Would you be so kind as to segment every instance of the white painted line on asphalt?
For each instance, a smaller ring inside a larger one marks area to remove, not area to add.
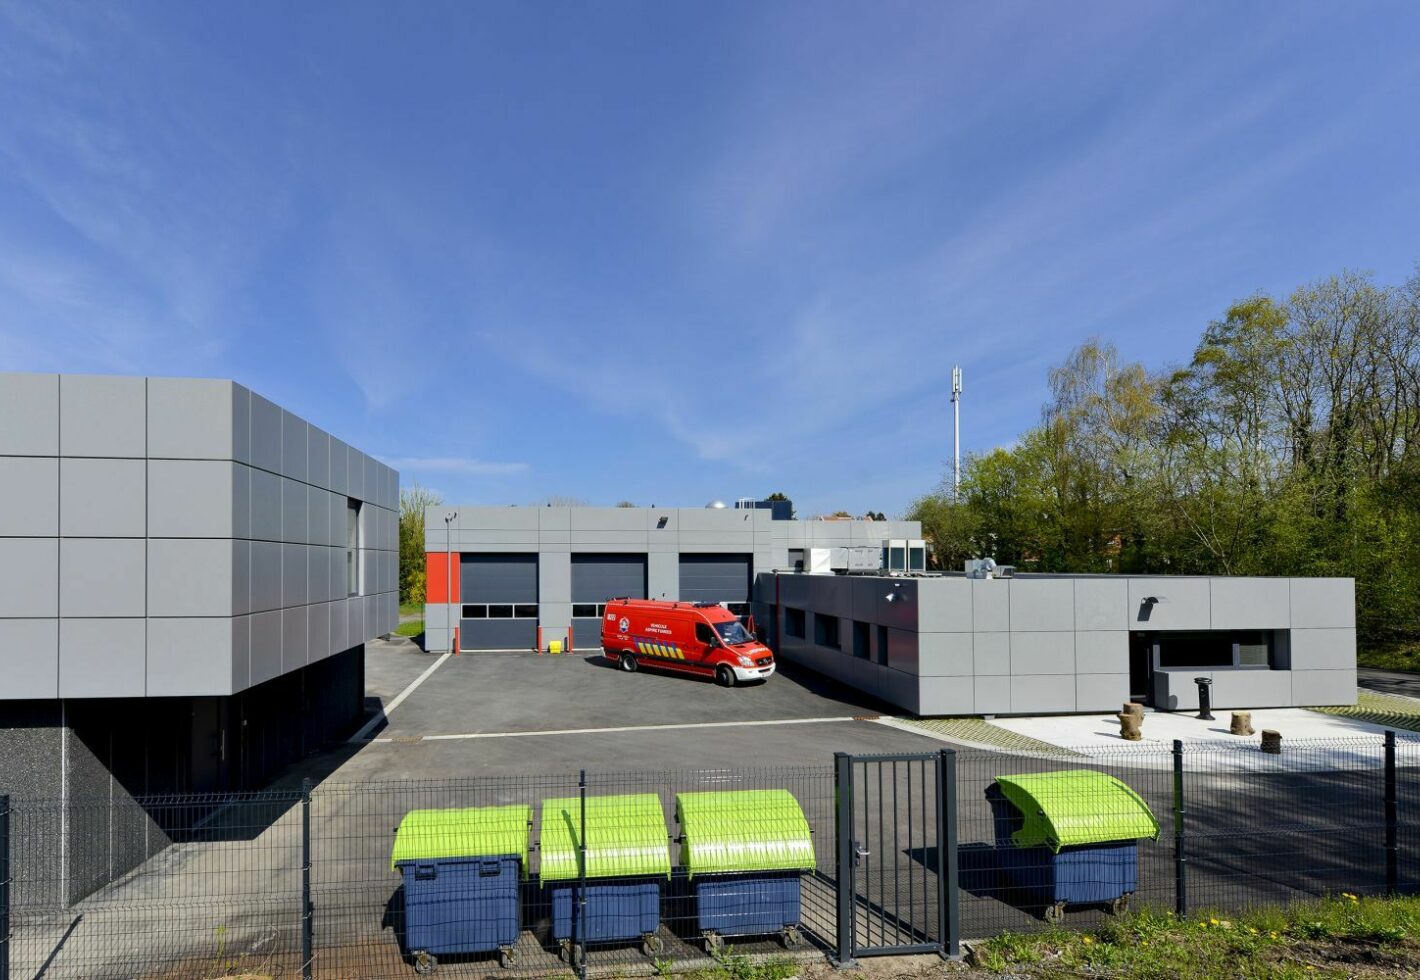
[[[370,732],[392,712],[445,662],[452,654],[446,652],[409,685],[385,706],[348,740],[349,743],[365,741]]]
[[[692,723],[557,730],[524,731],[384,737],[371,740],[376,743],[406,743],[414,741],[455,740],[540,736],[573,735],[716,728],[816,724],[850,722],[864,719],[853,716],[728,722]]]

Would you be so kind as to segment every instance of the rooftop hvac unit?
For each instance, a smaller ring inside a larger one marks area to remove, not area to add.
[[[880,549],[869,547],[850,547],[843,550],[847,553],[846,570],[850,572],[864,572],[882,570],[882,555]]]
[[[890,572],[904,572],[908,570],[908,539],[890,539],[884,542],[883,551],[884,562],[883,567]]]
[[[885,541],[882,549],[883,559],[883,567],[890,572],[924,572],[926,568],[926,545],[924,539],[890,539]]]
[[[992,578],[1006,578],[1013,577],[1015,573],[1015,567],[998,565],[991,557],[981,559],[970,559],[965,562],[964,569],[967,576],[971,578],[987,579]]]
[[[881,569],[882,556],[880,550],[872,547],[832,547],[808,549],[805,570],[813,574],[824,574],[854,572],[876,571]]]
[[[926,545],[924,540],[918,539],[909,539],[907,543],[908,557],[908,570],[914,572],[926,572]]]

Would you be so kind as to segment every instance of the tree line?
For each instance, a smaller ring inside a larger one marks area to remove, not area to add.
[[[1189,363],[1156,369],[1122,361],[1113,345],[1093,338],[1049,372],[1049,397],[1039,422],[1012,445],[969,457],[964,462],[960,496],[953,500],[949,483],[915,501],[906,517],[921,521],[937,567],[958,570],[965,558],[987,556],[1027,571],[1326,576],[1355,577],[1359,639],[1373,647],[1420,639],[1420,275],[1420,271],[1398,286],[1379,285],[1367,274],[1347,273],[1301,287],[1284,299],[1259,294],[1238,302],[1205,328]]]

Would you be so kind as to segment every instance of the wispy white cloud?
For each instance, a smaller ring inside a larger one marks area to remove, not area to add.
[[[385,457],[383,461],[400,472],[457,474],[494,477],[501,476],[516,476],[529,472],[530,466],[527,462],[495,462],[470,457],[448,456],[410,456],[406,457]]]

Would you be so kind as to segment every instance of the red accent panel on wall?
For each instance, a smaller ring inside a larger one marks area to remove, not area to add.
[[[460,594],[458,553],[454,553],[454,560],[450,571],[449,566],[449,555],[446,553],[426,552],[426,602],[430,604],[443,604],[451,601],[445,588],[450,587],[455,598]]]

